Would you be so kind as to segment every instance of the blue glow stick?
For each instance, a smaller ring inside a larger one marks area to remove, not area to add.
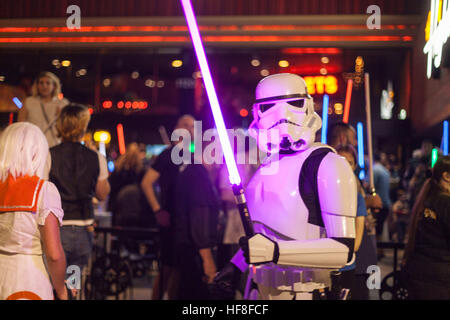
[[[443,148],[442,146],[444,156],[447,156],[449,151],[449,121],[447,120],[445,120],[443,124]]]
[[[358,122],[357,125],[357,129],[358,149],[358,164],[361,169],[359,175],[359,177],[362,181],[365,177],[365,173],[364,166],[365,168],[364,157],[364,143],[363,130],[363,126],[362,122]]]
[[[323,98],[323,102],[322,119],[321,141],[324,145],[325,144],[327,143],[327,136],[328,116],[328,111],[329,101],[329,97],[326,93]]]
[[[21,109],[23,105],[21,101],[16,97],[15,97],[12,99],[13,101],[19,109]]]

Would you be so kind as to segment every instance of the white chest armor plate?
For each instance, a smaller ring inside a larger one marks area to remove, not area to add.
[[[278,163],[278,170],[273,170],[272,174],[264,174],[264,167],[277,164],[272,162],[259,168],[249,183],[245,193],[250,214],[252,221],[260,223],[280,234],[291,239],[302,240],[306,240],[319,239],[321,236],[320,227],[308,223],[308,218],[309,212],[301,197],[299,189],[299,179],[301,170],[304,163],[308,156],[315,150],[326,145],[316,144],[314,146],[302,152],[290,155],[281,155]],[[259,232],[258,228],[258,224],[255,224],[255,232]]]

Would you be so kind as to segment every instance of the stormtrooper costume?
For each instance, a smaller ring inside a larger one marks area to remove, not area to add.
[[[270,154],[248,184],[245,194],[251,218],[255,232],[254,236],[241,239],[241,248],[230,262],[241,271],[249,270],[249,277],[257,286],[257,291],[248,289],[247,299],[312,299],[327,292],[331,286],[330,273],[352,263],[355,258],[354,252],[355,222],[357,203],[357,190],[355,177],[349,164],[329,146],[314,142],[316,133],[321,127],[321,118],[314,112],[313,99],[308,93],[305,81],[297,75],[284,73],[269,76],[260,81],[256,89],[256,99],[253,109],[254,120],[249,128],[250,134],[257,139],[258,147]]]

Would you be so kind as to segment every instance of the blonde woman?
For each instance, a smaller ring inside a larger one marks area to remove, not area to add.
[[[49,181],[53,182],[60,192],[64,214],[63,225],[61,229],[61,239],[68,265],[76,265],[82,270],[88,263],[92,251],[93,241],[94,208],[92,202],[93,196],[102,201],[106,199],[110,190],[110,186],[108,182],[108,171],[105,157],[98,152],[92,150],[81,144],[82,139],[86,132],[90,118],[89,110],[84,106],[77,104],[70,104],[62,110],[56,124],[58,134],[62,139],[62,143],[50,149],[51,157],[51,169],[49,175]]]
[[[60,228],[64,213],[62,209],[60,195],[54,184],[43,179],[45,163],[49,155],[47,142],[39,127],[29,123],[16,123],[7,127],[0,137],[0,299],[16,300],[20,299],[39,300],[51,300],[55,298],[67,300],[68,295],[64,282],[66,267],[65,255],[60,240]],[[53,289],[57,293],[54,298]]]
[[[18,121],[26,121],[34,124],[40,128],[44,134],[50,147],[52,147],[60,143],[55,126],[56,121],[61,111],[69,102],[66,98],[60,99],[59,96],[61,92],[61,86],[59,78],[54,74],[50,72],[41,72],[35,81],[32,88],[32,96],[26,99],[23,106],[20,110],[18,116]]]

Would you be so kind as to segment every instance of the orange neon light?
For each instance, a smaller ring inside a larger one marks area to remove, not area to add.
[[[349,79],[347,83],[346,100],[345,98],[344,112],[343,121],[344,123],[348,123],[349,119],[349,115],[351,99],[352,92],[353,80],[351,79]]]
[[[413,39],[409,36],[204,36],[203,39],[206,42],[289,42],[299,42],[303,41],[318,42],[332,42],[351,41],[356,42],[360,41],[379,42],[387,42],[396,41],[411,42]],[[100,37],[92,37],[32,37],[0,38],[0,43],[68,43],[72,42],[85,43],[140,43],[163,42],[187,42],[191,40],[187,37],[177,36],[122,36]]]
[[[66,27],[6,27],[0,28],[0,33],[30,33],[53,32],[65,32],[69,33],[92,32],[181,32],[188,32],[187,26],[82,26],[78,29],[69,29]],[[225,25],[223,26],[199,26],[200,31],[236,31],[240,30],[245,31],[261,31],[294,30],[312,30],[316,29],[323,30],[363,30],[367,28],[365,25],[245,25],[241,26],[233,25]],[[383,25],[382,28],[388,30],[403,30],[407,28],[413,28],[416,26],[398,25]]]
[[[117,133],[118,137],[119,149],[120,154],[124,154],[125,152],[125,143],[124,136],[123,125],[119,123],[117,126]]]
[[[335,94],[338,90],[338,81],[336,77],[331,75],[326,76],[308,76],[304,77],[307,87],[308,93],[313,95],[316,94],[325,94],[323,93],[331,94]]]

